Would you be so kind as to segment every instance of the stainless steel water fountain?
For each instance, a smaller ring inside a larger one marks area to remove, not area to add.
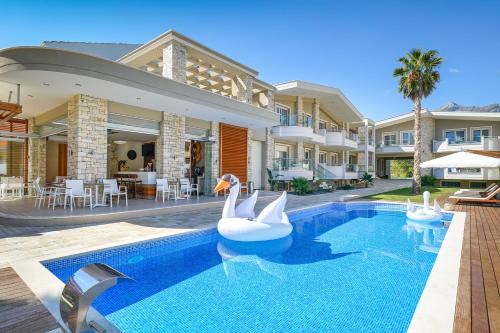
[[[60,313],[62,318],[72,333],[80,333],[102,331],[96,323],[88,323],[86,318],[88,310],[95,298],[107,289],[123,281],[133,280],[127,276],[107,265],[99,263],[95,263],[82,268],[73,274],[65,286],[60,299]]]

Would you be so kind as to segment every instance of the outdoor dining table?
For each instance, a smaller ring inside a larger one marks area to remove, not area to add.
[[[84,182],[84,187],[89,188],[91,188],[91,197],[93,197],[92,202],[92,208],[99,207],[103,207],[108,206],[103,199],[99,203],[99,190],[101,187],[104,191],[104,188],[111,187],[111,185],[105,184],[101,182]],[[53,183],[51,184],[55,190],[55,195],[59,194],[60,195],[64,193],[64,192],[59,190],[65,190],[68,188],[65,188],[65,183]],[[94,189],[94,191],[92,191],[92,186]]]

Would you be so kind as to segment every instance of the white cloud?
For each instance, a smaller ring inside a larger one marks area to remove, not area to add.
[[[457,68],[449,68],[449,72],[452,73],[461,73],[461,70]]]

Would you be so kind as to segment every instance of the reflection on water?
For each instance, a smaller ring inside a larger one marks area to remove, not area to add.
[[[413,239],[420,250],[437,254],[446,234],[446,228],[443,227],[443,223],[439,221],[437,222],[430,222],[416,221],[408,219],[406,221],[406,228],[408,239]]]

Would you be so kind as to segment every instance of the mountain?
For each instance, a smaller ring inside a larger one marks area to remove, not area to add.
[[[434,111],[443,112],[500,112],[500,103],[487,105],[485,106],[464,106],[453,102],[450,102]]]

